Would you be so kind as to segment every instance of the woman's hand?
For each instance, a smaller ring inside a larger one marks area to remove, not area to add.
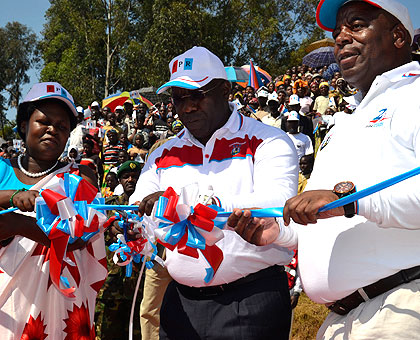
[[[16,194],[13,198],[13,205],[19,209],[19,210],[24,211],[24,212],[29,211],[29,212],[34,211],[35,201],[36,198],[39,197],[39,192],[34,190],[30,190],[28,191],[23,191]]]

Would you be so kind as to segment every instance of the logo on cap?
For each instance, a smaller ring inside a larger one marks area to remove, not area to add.
[[[185,59],[184,70],[192,70],[193,60],[193,58],[187,58]]]
[[[130,163],[130,165],[129,165],[131,169],[135,169],[136,168],[136,164],[134,163]]]
[[[184,65],[183,68],[185,70],[192,70],[193,62],[193,58],[185,58],[183,62],[183,60],[175,60],[172,66],[172,74],[178,71],[178,69],[181,69],[182,65]]]

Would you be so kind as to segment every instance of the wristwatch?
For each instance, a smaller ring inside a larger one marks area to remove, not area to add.
[[[347,196],[355,192],[356,192],[355,186],[352,182],[348,181],[343,181],[345,182],[340,182],[335,185],[333,191],[339,198],[342,198]],[[343,206],[345,212],[344,216],[348,218],[349,218],[353,217],[356,213],[356,202],[352,202],[347,204]]]

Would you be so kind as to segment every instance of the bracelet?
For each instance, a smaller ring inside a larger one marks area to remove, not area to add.
[[[15,195],[21,192],[24,192],[28,190],[25,188],[21,188],[23,189],[19,189],[13,193],[9,201],[11,207],[16,207],[13,202],[13,199]]]

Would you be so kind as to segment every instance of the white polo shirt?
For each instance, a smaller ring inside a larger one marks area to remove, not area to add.
[[[135,193],[130,197],[130,202],[140,201],[149,194],[166,189],[171,185],[178,193],[182,187],[192,183],[198,183],[204,192],[211,186],[221,205],[228,212],[234,208],[269,207],[282,207],[287,199],[295,195],[297,191],[298,175],[298,165],[296,152],[292,143],[285,133],[279,129],[267,126],[253,119],[244,116],[236,111],[236,107],[231,104],[232,113],[227,123],[213,134],[209,141],[204,146],[191,135],[185,127],[176,138],[170,140],[153,152],[146,163],[138,182]],[[277,245],[259,247],[248,243],[233,231],[224,229],[224,238],[217,243],[224,253],[224,260],[209,285],[215,285],[232,282],[247,275],[276,264],[288,264],[294,253]],[[204,286],[205,268],[209,266],[201,256],[197,259],[167,250],[167,258],[165,263],[171,276],[181,284],[200,287]]]
[[[300,226],[294,225],[281,231],[278,243],[293,248],[299,240],[299,263],[301,278],[305,291],[312,300],[321,303],[329,303],[345,297],[358,289],[404,269],[420,265],[420,177],[417,176],[367,197],[359,201],[359,215],[352,218],[338,217],[318,221],[316,225]],[[348,115],[337,121],[322,143],[315,162],[314,170],[305,190],[332,189],[336,183],[343,181],[352,181],[358,190],[368,187],[417,167],[420,165],[420,103],[417,99],[420,93],[420,65],[416,62],[412,62],[378,76],[374,81],[368,93],[352,115]],[[297,235],[292,233],[297,230]]]
[[[292,141],[296,149],[299,161],[302,156],[312,154],[313,152],[312,142],[309,136],[306,135],[302,133],[290,134],[292,133],[287,133],[287,134]]]

